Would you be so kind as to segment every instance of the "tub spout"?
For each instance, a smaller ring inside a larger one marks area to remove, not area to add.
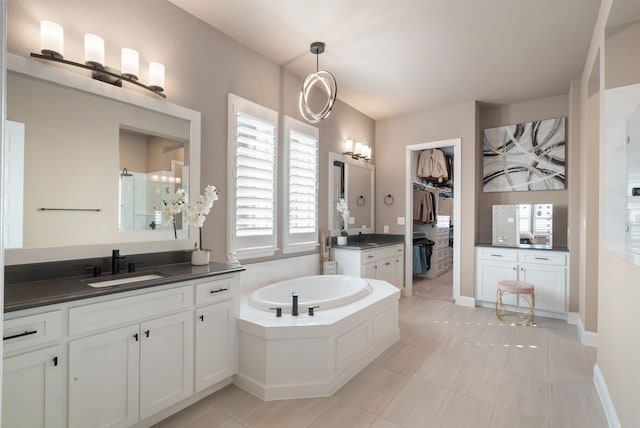
[[[294,316],[298,316],[298,296],[296,292],[292,293],[292,311],[291,315]]]

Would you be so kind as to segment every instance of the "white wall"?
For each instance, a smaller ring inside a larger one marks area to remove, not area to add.
[[[462,195],[455,195],[456,199],[460,196],[462,217],[460,250],[461,254],[461,263],[460,291],[463,296],[474,297],[474,271],[475,261],[474,248],[476,241],[476,196],[478,175],[477,171],[476,126],[476,103],[471,101],[451,106],[418,112],[376,122],[376,211],[376,233],[382,233],[385,225],[389,225],[389,232],[393,234],[404,234],[404,226],[397,224],[397,217],[406,217],[405,208],[406,164],[406,146],[431,142],[458,138],[462,138],[462,171],[454,171],[455,180],[462,180]],[[379,203],[389,194],[393,195],[394,201],[391,206]],[[405,221],[413,221],[410,217]]]

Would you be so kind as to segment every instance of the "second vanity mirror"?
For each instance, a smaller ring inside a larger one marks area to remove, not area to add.
[[[498,246],[549,249],[553,248],[552,234],[553,230],[553,204],[519,204],[517,205],[492,205],[492,246]]]
[[[347,231],[351,235],[359,233],[374,233],[374,203],[375,167],[361,160],[355,160],[350,157],[329,152],[329,226],[333,236],[340,234],[340,216],[336,210],[337,201],[341,198],[345,198],[350,212],[350,219]]]
[[[199,192],[200,113],[153,98],[106,85],[61,69],[13,55],[8,55],[7,94],[7,117],[12,140],[23,144],[9,169],[17,174],[5,180],[8,189],[21,179],[22,204],[7,207],[13,213],[6,217],[5,229],[22,230],[22,237],[9,243],[8,248],[36,249],[59,247],[110,245],[164,241],[172,248],[191,248],[194,244],[188,239],[188,226],[178,220],[175,234],[162,212],[162,199],[171,200],[177,188],[186,188],[193,200]]]

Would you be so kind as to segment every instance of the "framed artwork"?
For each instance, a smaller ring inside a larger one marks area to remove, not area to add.
[[[565,150],[566,144],[565,117],[485,129],[484,131],[483,154],[483,192],[496,192],[550,190],[566,189],[565,168]]]

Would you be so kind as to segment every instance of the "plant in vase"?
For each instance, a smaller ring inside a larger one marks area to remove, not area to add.
[[[184,206],[184,212],[187,222],[192,226],[198,226],[198,239],[195,245],[195,249],[192,255],[192,264],[197,265],[204,265],[209,263],[209,250],[204,250],[202,247],[202,228],[206,219],[214,202],[218,200],[218,192],[215,186],[209,185],[205,187],[204,195],[200,195],[197,201],[192,204],[188,204]]]
[[[175,215],[183,212],[185,206],[186,206],[188,197],[184,189],[178,188],[172,198],[168,200],[162,199],[163,209],[164,214],[167,219],[167,224],[172,224],[174,233],[174,239],[177,239],[177,232]]]
[[[350,211],[349,211],[348,206],[344,198],[340,198],[337,203],[336,208],[338,212],[341,216],[341,230],[340,234],[337,239],[339,245],[346,245],[347,241],[348,234],[346,229],[348,224]]]

